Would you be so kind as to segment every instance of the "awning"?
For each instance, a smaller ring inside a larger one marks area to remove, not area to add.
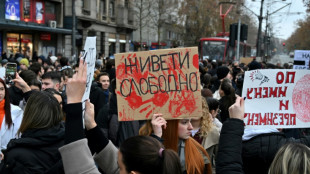
[[[17,30],[26,30],[41,31],[54,33],[71,34],[72,34],[72,30],[70,29],[57,28],[53,28],[45,26],[39,25],[40,24],[22,22],[18,21],[0,20],[0,29]]]

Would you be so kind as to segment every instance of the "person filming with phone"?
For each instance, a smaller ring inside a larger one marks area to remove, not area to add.
[[[0,159],[2,160],[4,156],[3,157],[2,151],[4,151],[7,147],[8,142],[12,139],[17,137],[16,135],[21,123],[23,116],[23,110],[17,106],[10,104],[10,99],[8,89],[6,86],[6,84],[3,79],[0,78],[0,136],[0,144],[1,148]]]

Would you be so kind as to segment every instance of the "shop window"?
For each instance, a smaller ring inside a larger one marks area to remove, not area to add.
[[[125,8],[129,8],[129,1],[127,0],[125,0],[124,4]]]
[[[115,50],[116,45],[115,42],[109,42],[109,57],[111,56],[115,56],[114,55],[116,52],[116,48]]]
[[[124,43],[120,43],[120,53],[126,52],[126,44]]]
[[[21,41],[20,39],[21,47],[21,53],[26,57],[31,57],[32,55],[32,50],[33,46],[32,39],[32,35],[26,34],[21,34]]]
[[[7,56],[11,56],[10,55],[14,56],[15,54],[21,52],[19,51],[20,49],[20,38],[19,34],[13,33],[8,33],[7,36]]]

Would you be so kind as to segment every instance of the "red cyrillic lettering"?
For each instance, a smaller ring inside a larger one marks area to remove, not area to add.
[[[279,91],[277,92],[279,92],[278,97],[281,97],[282,94],[282,97],[286,97],[287,86],[283,88],[285,89],[282,91],[283,87],[279,87]]]
[[[297,72],[287,72],[286,76],[286,80],[285,83],[294,83],[295,77],[295,73]],[[290,77],[291,75],[291,79],[290,81]]]
[[[282,84],[284,80],[284,73],[282,72],[278,72],[276,76],[277,76],[276,79],[276,80],[278,84]],[[281,78],[281,79],[280,80],[280,78]]]
[[[252,97],[250,97],[250,95],[253,91],[253,88],[248,88],[247,91],[247,99],[252,99]]]

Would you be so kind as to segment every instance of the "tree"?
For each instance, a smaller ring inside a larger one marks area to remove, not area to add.
[[[307,8],[307,12],[310,12],[310,0],[303,0],[304,3]]]
[[[136,18],[138,23],[139,29],[140,34],[139,35],[140,47],[142,51],[142,49],[143,43],[142,45],[143,37],[142,32],[145,26],[146,27],[148,24],[151,12],[152,2],[151,0],[134,0],[136,14]]]
[[[292,35],[288,38],[286,42],[287,44],[288,50],[309,50],[310,40],[310,35],[309,31],[310,25],[310,17],[308,16],[305,20],[301,20],[297,23],[298,27],[297,28]]]

